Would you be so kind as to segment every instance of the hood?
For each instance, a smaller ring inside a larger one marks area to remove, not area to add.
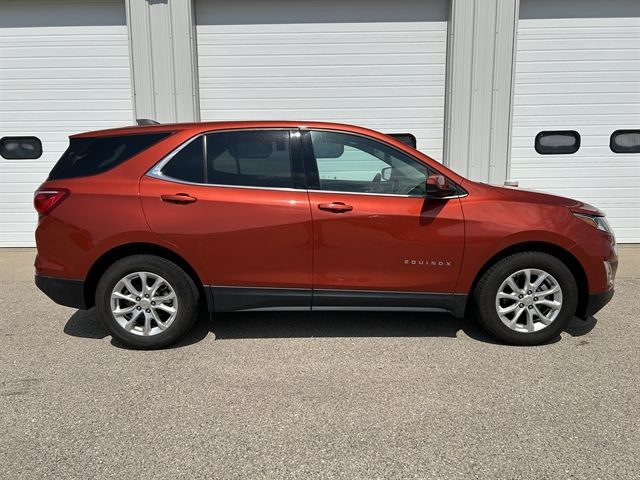
[[[598,216],[605,216],[605,213],[592,205],[573,199],[535,191],[531,190],[527,190],[515,187],[509,187],[489,186],[498,194],[508,199],[515,201],[544,204],[564,207],[569,208],[572,212]]]

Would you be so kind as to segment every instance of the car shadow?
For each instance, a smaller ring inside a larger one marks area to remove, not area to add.
[[[195,344],[212,334],[218,340],[277,338],[385,337],[440,337],[457,338],[460,331],[475,340],[496,345],[504,345],[486,333],[472,316],[459,319],[446,314],[434,313],[428,314],[417,312],[373,312],[359,311],[337,312],[261,312],[223,313],[214,315],[210,322],[210,316],[203,311],[191,331],[170,348],[179,348]],[[70,336],[92,339],[103,339],[110,335],[97,318],[93,309],[86,311],[78,310],[68,319],[63,331]],[[597,319],[590,317],[585,321],[574,319],[564,331],[573,337],[585,336],[596,326]],[[111,343],[118,348],[128,348],[112,338]],[[548,343],[556,343],[561,337],[557,337]]]

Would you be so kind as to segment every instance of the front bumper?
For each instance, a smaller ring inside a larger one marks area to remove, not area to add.
[[[80,280],[65,279],[59,278],[35,275],[35,285],[52,300],[61,305],[81,309],[87,309],[85,297],[84,281]]]
[[[614,288],[610,289],[610,290],[589,295],[586,306],[584,312],[580,312],[579,318],[585,319],[593,315],[599,311],[606,305],[607,305],[612,298],[614,294]]]

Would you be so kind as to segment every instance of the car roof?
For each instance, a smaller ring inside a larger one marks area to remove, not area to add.
[[[307,121],[297,121],[258,120],[254,121],[225,121],[207,122],[160,124],[149,124],[128,126],[80,133],[71,136],[71,138],[77,138],[101,136],[132,135],[132,134],[186,131],[191,130],[195,134],[200,132],[230,129],[257,128],[315,128],[337,130],[370,135],[385,135],[378,132],[353,125],[329,122]]]

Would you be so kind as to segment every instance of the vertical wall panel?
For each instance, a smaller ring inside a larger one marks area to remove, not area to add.
[[[445,163],[458,172],[473,179],[502,184],[506,176],[509,158],[510,116],[513,71],[512,67],[515,36],[515,20],[517,16],[518,0],[452,0],[449,28],[447,95],[447,111],[445,125]]]

